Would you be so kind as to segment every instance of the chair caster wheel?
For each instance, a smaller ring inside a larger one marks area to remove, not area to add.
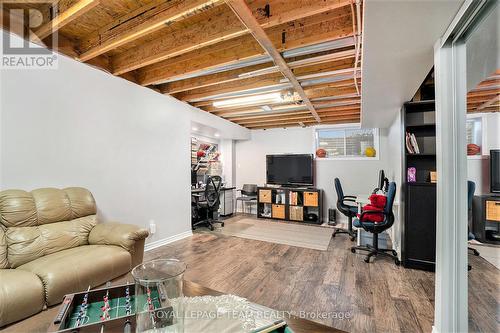
[[[212,231],[213,231],[216,229],[212,226],[211,226],[208,228]]]
[[[355,237],[353,236],[351,236],[350,239],[351,241],[355,241]]]
[[[332,235],[332,238],[335,238],[336,234],[334,232]]]
[[[365,263],[369,263],[370,261],[370,259],[369,258],[365,258],[364,261]]]
[[[221,227],[224,227],[224,222],[221,222]]]
[[[401,263],[399,259],[396,258],[395,261],[396,266],[400,266]]]
[[[468,270],[469,272],[472,268],[472,266],[470,265],[468,265]]]
[[[395,256],[397,256],[397,252],[394,250],[392,250],[392,254]]]
[[[356,249],[355,248],[351,248],[351,252],[354,253],[356,253]]]

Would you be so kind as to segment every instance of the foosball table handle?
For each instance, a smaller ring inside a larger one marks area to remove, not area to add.
[[[123,333],[131,333],[131,324],[129,320],[127,320],[124,327]]]
[[[60,324],[66,312],[69,308],[71,302],[71,298],[67,297],[65,297],[63,301],[63,305],[61,308],[54,321],[54,324]]]

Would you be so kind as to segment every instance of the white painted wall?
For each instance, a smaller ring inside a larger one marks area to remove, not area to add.
[[[190,138],[192,121],[207,124],[220,132],[222,138],[246,138],[250,131],[171,98],[61,56],[58,70],[5,70],[1,72],[0,107],[1,111],[0,140],[0,185],[1,189],[18,188],[29,190],[40,187],[82,186],[91,190],[97,201],[100,216],[106,220],[113,220],[145,226],[151,218],[157,222],[157,233],[148,242],[164,239],[190,230]]]
[[[237,141],[235,157],[236,165],[236,184],[239,189],[244,183],[263,185],[266,181],[266,163],[265,156],[269,154],[294,153],[314,153],[314,127],[300,128],[257,130],[251,130],[251,140]],[[379,160],[344,160],[316,159],[315,163],[316,179],[316,187],[324,190],[324,219],[327,219],[327,208],[335,208],[337,199],[333,183],[335,176],[341,180],[345,193],[353,195],[358,194],[371,193],[377,185],[378,170],[388,168],[388,140],[387,131],[382,129],[380,135]],[[339,214],[337,216],[342,223],[348,220]]]
[[[364,2],[363,39],[362,59],[363,63],[362,110],[361,120],[364,127],[377,127],[388,128],[404,102],[411,99],[432,67],[433,63],[433,46],[436,41],[444,32],[462,4],[463,0],[432,1],[412,0],[372,0]]]
[[[386,172],[386,177],[396,182],[397,188],[395,199],[395,201],[400,202],[402,187],[402,164],[403,160],[402,149],[402,137],[401,116],[401,112],[397,112],[396,116],[388,130],[388,164]],[[400,204],[394,207],[395,221],[393,227],[389,230],[393,246],[401,256],[401,242],[402,224],[403,222],[401,218],[402,216],[403,208]]]

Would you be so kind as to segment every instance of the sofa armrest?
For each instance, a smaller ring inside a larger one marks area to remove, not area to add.
[[[136,251],[135,247],[135,243],[143,240],[150,234],[147,230],[134,225],[117,223],[104,223],[100,224],[97,224],[91,231],[89,235],[89,245],[114,245],[122,247],[132,254]]]

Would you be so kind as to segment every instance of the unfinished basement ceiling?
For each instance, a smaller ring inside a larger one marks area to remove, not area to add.
[[[201,109],[251,129],[360,122],[361,90],[361,49],[363,0],[168,0],[60,0],[56,8],[42,3],[29,5],[42,11],[46,24],[32,31],[50,48],[50,35],[57,32],[59,39],[58,51],[140,85],[174,97]],[[9,12],[3,12],[4,29],[9,29]],[[4,4],[4,9],[19,8],[19,4]]]

